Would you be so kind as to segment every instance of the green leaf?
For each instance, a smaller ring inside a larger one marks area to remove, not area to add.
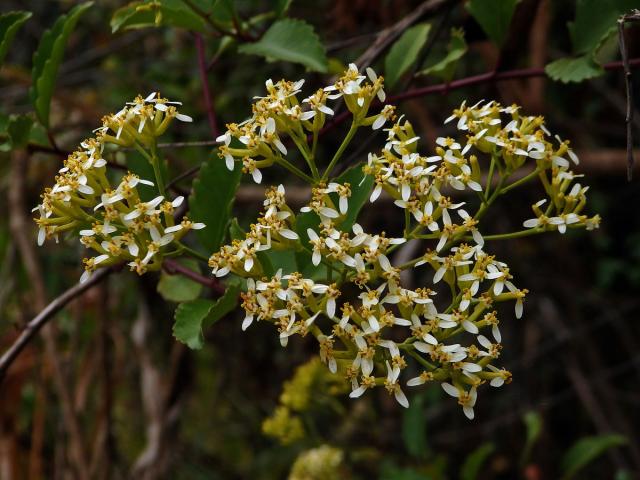
[[[227,285],[225,292],[214,304],[210,310],[203,323],[203,327],[208,327],[214,324],[236,308],[241,290],[239,283],[232,283]]]
[[[451,29],[451,38],[447,48],[447,53],[445,57],[434,63],[433,64],[429,58],[425,64],[431,63],[431,66],[427,66],[417,73],[419,75],[433,75],[443,79],[446,83],[451,80],[455,74],[455,70],[460,59],[464,56],[467,51],[467,44],[465,40],[463,29]]]
[[[171,275],[163,271],[157,286],[157,291],[161,294],[164,299],[177,303],[190,301],[198,298],[203,289],[202,285],[182,275]],[[199,265],[197,261],[189,259],[184,259],[179,261],[183,265],[191,270],[199,272]]]
[[[608,434],[610,435],[591,436],[580,439],[564,454],[562,461],[563,478],[566,479],[572,478],[576,473],[609,449],[626,444],[627,440],[624,436],[616,434]]]
[[[529,459],[533,447],[540,437],[542,430],[542,418],[538,412],[530,411],[523,416],[523,421],[526,427],[526,442],[521,457],[520,465],[526,465]]]
[[[488,441],[476,449],[466,458],[461,468],[460,475],[460,480],[475,480],[480,472],[484,464],[489,457],[495,450],[495,445]]]
[[[545,72],[551,79],[564,83],[575,82],[579,82],[602,75],[604,72],[603,68],[596,62],[592,55],[585,55],[577,58],[563,58],[555,61],[549,64],[545,67]]]
[[[198,299],[192,301],[179,304],[175,312],[174,317],[175,322],[173,328],[173,333],[176,339],[185,344],[192,349],[198,349],[202,348],[204,341],[202,330],[202,325],[204,320],[214,305],[214,301],[203,299]]]
[[[189,199],[191,216],[193,221],[206,223],[206,229],[196,230],[196,234],[202,244],[212,253],[218,251],[224,240],[232,206],[236,191],[240,182],[241,170],[238,166],[232,171],[228,171],[223,161],[213,153],[213,157],[203,164],[198,177],[194,180],[192,193]]]
[[[294,0],[276,0],[275,3],[274,11],[277,17],[279,18],[286,14],[288,11],[293,1]]]
[[[92,6],[93,2],[86,2],[76,6],[67,14],[60,16],[54,24],[52,28],[44,33],[33,58],[31,97],[38,119],[45,127],[49,127],[50,104],[56,77],[64,52],[67,41],[75,26],[82,15]]]
[[[32,16],[32,12],[20,11],[12,11],[0,15],[0,65],[3,63],[4,59],[19,28]]]
[[[245,239],[246,233],[239,224],[238,219],[234,217],[229,223],[229,232],[231,240],[240,240]]]
[[[11,148],[15,149],[25,147],[29,140],[33,123],[33,119],[27,115],[11,115],[9,118],[9,122],[7,126],[7,134],[11,143]]]
[[[219,24],[227,24],[232,25],[234,17],[236,14],[235,9],[234,0],[215,0],[213,5],[211,9],[211,18],[215,20]]]
[[[597,50],[608,37],[616,31],[617,27],[617,19],[623,14],[628,12],[633,8],[638,8],[638,4],[637,0],[578,0],[576,4],[576,13],[575,20],[568,24],[573,46],[573,50],[575,54],[591,53]]]
[[[204,299],[197,299],[192,301],[179,304],[175,312],[174,318],[175,320],[173,331],[174,337],[180,342],[184,343],[192,349],[201,349],[204,344],[203,328],[210,326],[219,320],[236,307],[240,290],[239,285],[234,284],[228,286],[223,296],[216,301]]]
[[[256,257],[260,264],[262,268],[263,274],[268,277],[272,277],[276,272],[276,268],[275,268],[267,251],[261,251],[256,253]]]
[[[239,51],[246,54],[252,54],[262,56],[271,61],[285,61],[302,64],[312,71],[327,72],[327,61],[325,49],[312,26],[301,20],[287,18],[276,21],[264,34],[260,40],[254,43],[239,46]]]
[[[424,459],[428,452],[427,437],[426,435],[427,421],[425,414],[425,395],[417,395],[412,400],[408,409],[405,409],[403,413],[402,430],[402,437],[407,451],[414,457]]]
[[[392,89],[400,78],[415,64],[421,51],[427,40],[431,26],[429,23],[422,23],[414,26],[406,30],[398,40],[394,43],[385,59],[385,82],[388,88]]]
[[[519,0],[471,0],[466,6],[467,9],[482,28],[489,38],[500,47],[503,45],[506,39],[511,21],[516,5]]]
[[[180,0],[163,0],[161,1],[140,1],[131,3],[126,6],[116,10],[112,16],[110,24],[112,29],[112,33],[122,30],[167,26],[187,29],[188,30],[202,32],[207,28],[204,19],[190,8],[189,6]]]
[[[292,249],[284,250],[276,250],[272,249],[267,251],[263,252],[266,256],[271,264],[273,269],[273,265],[277,266],[277,268],[283,270],[283,274],[287,274],[293,272],[297,270],[297,265],[296,260],[295,253]]]

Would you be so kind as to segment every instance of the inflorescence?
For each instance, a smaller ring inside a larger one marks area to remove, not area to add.
[[[178,241],[191,229],[203,229],[205,224],[192,222],[186,217],[176,223],[174,219],[175,210],[185,200],[180,196],[172,200],[166,197],[160,174],[160,162],[156,149],[156,138],[163,134],[174,119],[190,122],[191,118],[176,111],[177,102],[171,102],[153,93],[144,98],[139,96],[117,113],[105,116],[101,127],[95,130],[95,137],[84,140],[77,151],[71,153],[65,161],[53,187],[44,190],[41,203],[33,210],[40,212],[36,221],[39,227],[38,244],[42,245],[47,238],[53,237],[57,240],[61,233],[70,232],[79,233],[81,244],[95,252],[96,256],[84,259],[85,271],[81,277],[81,282],[88,280],[96,269],[125,262],[140,275],[149,270],[161,269],[163,255],[171,248],[175,251],[182,248]],[[114,147],[134,148],[151,163],[156,173],[156,183],[129,172],[118,177],[103,156],[105,148]],[[156,186],[160,195],[143,202],[138,185]]]
[[[418,137],[408,120],[396,117],[395,106],[385,104],[377,113],[369,114],[371,107],[386,102],[383,81],[370,67],[364,76],[353,63],[336,82],[299,101],[303,81],[266,81],[267,95],[255,99],[250,120],[228,125],[217,152],[230,170],[240,163],[244,172],[261,184],[262,170],[276,163],[312,186],[310,202],[296,213],[287,205],[284,185],[268,187],[262,213],[249,230],[211,255],[208,262],[215,276],[235,275],[246,279],[246,290],[241,295],[245,329],[258,320],[275,324],[283,347],[293,335],[312,335],[318,343],[320,360],[350,383],[352,397],[359,397],[371,388],[384,387],[404,407],[410,405],[403,389],[437,381],[447,393],[457,399],[467,417],[473,418],[478,388],[485,383],[497,388],[511,381],[511,373],[496,364],[502,348],[497,303],[512,302],[516,318],[521,318],[526,290],[516,287],[508,266],[485,249],[485,241],[579,228],[598,228],[600,217],[584,215],[587,191],[570,168],[579,161],[567,142],[550,135],[541,116],[521,116],[519,107],[481,101],[472,106],[461,105],[444,123],[454,122],[458,137],[439,137],[431,156],[418,152]],[[179,240],[190,230],[206,227],[185,217],[176,223],[174,216],[184,198],[166,198],[156,141],[174,119],[192,121],[176,110],[176,104],[153,93],[145,98],[138,97],[117,113],[103,118],[103,126],[66,159],[53,187],[46,189],[38,206],[39,244],[64,232],[79,233],[81,243],[98,254],[85,260],[84,282],[97,268],[124,262],[139,274],[161,268],[163,259],[189,250]],[[513,189],[537,178],[547,195],[532,206],[534,217],[523,221],[523,231],[483,236],[479,223],[494,202]],[[385,145],[379,152],[368,153],[356,185],[330,175],[360,127],[386,132]],[[384,192],[404,214],[404,230],[396,235],[368,232],[356,221],[362,202],[354,201],[354,190],[374,203]],[[342,142],[321,173],[317,150],[319,134],[334,111],[336,100],[344,103],[353,120]],[[117,176],[102,154],[117,147],[133,148],[149,161],[155,172],[155,183],[130,172]],[[277,250],[293,251],[308,264],[298,264],[299,271],[270,273],[263,263],[264,255]],[[423,254],[400,265],[392,254],[409,240],[424,242]],[[408,269],[430,282],[414,290],[403,285],[400,274]],[[308,167],[306,172],[295,164],[285,143],[294,145]],[[155,187],[159,195],[143,201],[137,186]]]
[[[351,384],[351,397],[358,397],[370,389],[383,386],[404,408],[409,405],[403,385],[414,387],[429,382],[439,382],[445,391],[457,399],[467,417],[473,418],[478,388],[485,383],[497,388],[511,381],[511,373],[496,364],[502,348],[497,303],[512,302],[517,319],[521,317],[526,290],[516,287],[507,264],[485,250],[485,241],[578,228],[597,229],[600,217],[584,215],[587,188],[573,182],[579,177],[569,167],[579,161],[567,142],[550,136],[542,117],[522,116],[518,107],[483,101],[456,109],[444,123],[454,122],[460,137],[438,138],[434,153],[425,156],[418,152],[418,138],[408,120],[396,118],[394,106],[386,105],[376,115],[368,112],[376,99],[384,103],[383,79],[368,68],[366,77],[352,64],[339,80],[299,101],[303,81],[266,81],[267,95],[256,99],[251,118],[239,124],[229,124],[220,141],[219,155],[232,170],[237,162],[259,184],[262,180],[261,170],[276,163],[312,184],[312,198],[300,212],[316,219],[312,227],[302,228],[299,217],[287,204],[283,185],[267,189],[263,212],[243,238],[236,239],[212,255],[209,264],[218,278],[230,273],[246,278],[247,290],[242,294],[243,330],[256,321],[272,322],[278,329],[281,345],[286,346],[291,336],[311,334],[318,342],[320,357],[332,372],[342,374]],[[503,235],[483,236],[478,225],[482,217],[498,197],[534,178],[539,180],[547,196],[532,206],[534,217],[523,222],[524,230]],[[367,177],[373,180],[369,198],[374,203],[384,191],[404,214],[405,226],[401,236],[366,232],[362,226],[350,220],[353,188],[361,187]],[[363,179],[359,186],[330,179],[330,175],[359,126],[378,130],[385,126],[386,144],[380,152],[370,154],[362,167]],[[317,168],[316,147],[319,132],[334,111],[329,102],[342,100],[352,115],[352,126],[322,175]],[[272,250],[292,250],[308,254],[317,273],[280,272],[266,277],[260,254]],[[391,253],[408,240],[424,240],[424,254],[404,264],[394,264]],[[430,279],[430,284],[414,289],[404,287],[399,274],[409,268]],[[289,138],[309,166],[307,174],[289,160],[285,140]],[[466,192],[465,199],[478,197],[479,207],[453,197],[459,192]],[[401,380],[411,358],[416,362],[411,379]],[[350,284],[358,293],[347,299],[343,293]],[[530,170],[514,181],[512,174],[523,167]]]

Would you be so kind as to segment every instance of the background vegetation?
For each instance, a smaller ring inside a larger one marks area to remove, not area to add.
[[[625,1],[357,0],[279,1],[169,0],[125,3],[107,0],[81,6],[71,1],[5,0],[0,7],[0,196],[0,351],[7,351],[29,320],[78,279],[81,248],[60,242],[35,250],[36,227],[29,214],[44,186],[50,184],[66,155],[99,124],[99,119],[135,96],[156,90],[184,104],[182,111],[194,117],[194,123],[174,126],[163,149],[174,191],[187,195],[224,124],[248,117],[251,98],[263,92],[265,79],[303,78],[316,87],[353,61],[385,75],[387,88],[428,144],[450,131],[441,121],[464,100],[495,99],[505,104],[519,103],[528,114],[544,114],[551,129],[570,139],[581,160],[578,170],[588,176],[592,212],[603,216],[601,228],[592,234],[568,232],[562,242],[555,236],[504,241],[494,253],[508,260],[520,287],[529,288],[524,319],[501,324],[505,347],[501,362],[515,374],[510,386],[486,393],[470,423],[437,386],[413,395],[410,409],[401,409],[382,391],[353,402],[312,362],[316,347],[299,340],[282,349],[271,327],[258,324],[242,333],[240,312],[233,311],[205,331],[204,347],[193,351],[172,336],[175,303],[209,288],[172,275],[117,273],[72,301],[15,360],[0,383],[0,478],[291,478],[378,478],[386,480],[504,478],[635,478],[640,472],[639,402],[640,360],[640,228],[638,180],[627,181],[625,80],[618,48],[616,20],[639,2]],[[489,231],[517,230],[537,193],[525,191],[488,218]],[[232,212],[242,226],[250,223],[261,206],[263,188],[243,180]],[[377,206],[362,223],[372,230],[393,229],[398,222],[390,201]],[[265,182],[285,182],[292,206],[301,206],[310,193],[280,172],[265,171]],[[631,68],[640,62],[638,28],[630,21],[625,37]],[[283,407],[297,418],[298,426],[272,437]],[[352,162],[377,145],[363,134],[347,157]],[[334,149],[331,128],[346,128],[335,122],[323,136],[323,144]],[[638,115],[630,127],[640,131]]]

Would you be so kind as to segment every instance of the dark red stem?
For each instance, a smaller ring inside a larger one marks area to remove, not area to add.
[[[202,88],[209,123],[212,135],[214,139],[219,136],[219,132],[214,108],[207,75],[207,66],[205,56],[205,49],[202,35],[196,32],[195,37],[195,43],[197,52],[199,73],[201,78]]]
[[[523,78],[542,77],[546,76],[545,68],[525,68],[499,72],[493,71],[452,81],[448,83],[444,83],[412,89],[398,94],[387,97],[385,103],[393,103],[437,93],[447,93],[450,91],[480,84]],[[331,130],[351,117],[351,112],[346,111],[336,117],[322,129],[320,133],[323,134]],[[623,62],[619,61],[615,61],[603,65],[604,70],[615,70],[623,67]],[[640,65],[640,58],[629,59],[628,66],[636,66]],[[382,102],[375,102],[371,108],[382,106]]]
[[[163,269],[168,273],[173,275],[175,274],[179,274],[207,287],[212,290],[213,294],[218,297],[223,295],[225,290],[222,284],[215,278],[203,276],[203,275],[188,268],[173,259],[165,259],[163,262]]]

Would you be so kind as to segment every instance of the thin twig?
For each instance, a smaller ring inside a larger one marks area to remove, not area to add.
[[[30,233],[29,222],[26,214],[28,210],[25,205],[26,179],[29,157],[25,150],[15,150],[12,155],[9,195],[10,210],[10,224],[11,232],[21,256],[32,288],[31,305],[37,310],[44,310],[48,304],[43,272]],[[63,371],[62,362],[57,348],[55,332],[49,324],[43,330],[44,343],[47,361],[51,367],[53,381],[60,399],[63,421],[69,436],[69,450],[78,478],[85,479],[89,478],[87,459],[82,432],[73,405],[72,396]],[[0,381],[4,373],[0,369]]]
[[[38,332],[51,318],[71,301],[81,295],[93,286],[104,280],[113,270],[108,268],[97,271],[89,280],[82,284],[78,283],[61,294],[52,301],[36,316],[28,323],[18,338],[4,354],[0,358],[0,382],[13,361]]]
[[[173,259],[165,259],[163,262],[163,269],[170,274],[179,274],[209,288],[215,296],[223,296],[225,289],[216,278],[205,276],[186,267]]]
[[[416,22],[426,14],[435,12],[443,6],[452,1],[450,0],[429,0],[422,3],[407,16],[403,18],[391,26],[383,30],[377,35],[376,39],[372,44],[355,62],[358,67],[362,69],[372,64],[379,55],[397,38],[410,26]]]
[[[627,177],[630,182],[632,178],[632,171],[634,163],[633,148],[633,127],[632,129],[634,111],[633,104],[633,94],[631,78],[631,72],[629,62],[628,53],[625,40],[624,28],[626,21],[635,21],[640,20],[640,14],[637,10],[630,14],[621,16],[618,21],[618,34],[619,44],[624,72],[626,95],[626,112],[625,119],[626,127],[627,161]]]
[[[207,67],[206,63],[203,38],[201,34],[197,33],[195,35],[195,41],[197,53],[199,71],[201,79],[203,95],[211,131],[213,138],[217,138],[219,134],[218,129],[217,122],[208,80],[207,75]]]
[[[197,165],[180,174],[167,183],[166,187],[167,189],[175,187],[174,186],[174,185],[182,180],[189,178],[199,172],[201,166]]]
[[[400,102],[406,100],[423,97],[428,95],[446,93],[450,91],[472,86],[488,83],[525,78],[540,77],[545,77],[546,75],[544,68],[525,68],[505,71],[497,73],[493,71],[460,79],[447,83],[442,83],[408,90],[399,94],[387,97],[385,104]],[[351,112],[347,111],[338,115],[321,130],[320,134],[324,134],[338,126],[351,117]],[[623,62],[618,61],[603,64],[603,68],[608,71],[612,70],[616,70],[624,67]],[[640,58],[635,58],[628,61],[629,67],[635,67],[640,65]],[[379,107],[383,105],[381,102],[373,102],[371,108]]]
[[[156,146],[159,148],[181,148],[190,147],[211,146],[215,146],[220,143],[213,140],[206,140],[204,141],[192,141],[182,142],[160,143]]]

